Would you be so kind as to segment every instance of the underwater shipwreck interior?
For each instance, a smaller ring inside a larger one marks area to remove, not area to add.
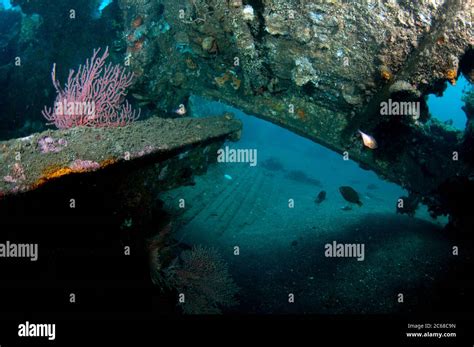
[[[378,319],[394,319],[386,338],[422,343],[442,339],[444,345],[459,345],[465,339],[473,343],[474,271],[474,2],[468,0],[30,0],[4,0],[0,2],[0,309],[2,320],[14,323],[3,326],[0,337],[17,341],[67,341],[71,326],[60,333],[61,321],[111,320],[196,320],[256,317],[335,319],[339,330],[344,332],[344,319],[352,321],[366,314],[373,327]]]

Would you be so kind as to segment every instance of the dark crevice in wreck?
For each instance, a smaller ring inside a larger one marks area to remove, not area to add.
[[[460,70],[471,84],[474,84],[474,49],[468,49],[461,59],[460,62]]]
[[[254,13],[256,14],[258,22],[257,29],[254,35],[255,40],[260,44],[264,44],[265,30],[265,20],[263,16],[263,13],[265,9],[265,7],[262,0],[247,0],[248,4],[254,9]],[[252,26],[251,29],[253,29]]]

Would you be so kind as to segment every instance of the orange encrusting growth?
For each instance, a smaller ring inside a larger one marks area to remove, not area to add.
[[[76,173],[80,173],[87,172],[95,170],[85,168],[83,169],[74,169],[67,166],[63,167],[55,166],[50,166],[44,170],[42,175],[36,182],[32,184],[32,188],[36,189],[49,181],[71,174]],[[104,168],[117,163],[117,160],[113,158],[109,158],[100,162],[100,168]]]
[[[392,76],[391,72],[385,69],[381,71],[381,78],[386,81],[388,81],[392,79]]]
[[[54,167],[54,166],[45,170],[42,177],[44,179],[49,180],[61,177],[69,174],[74,172],[71,168],[67,167]]]
[[[230,76],[228,72],[225,72],[222,76],[214,78],[215,83],[220,87],[224,86],[226,82],[230,80]]]
[[[456,85],[456,80],[457,74],[456,70],[452,69],[451,69],[446,72],[446,77],[448,80],[453,86]]]
[[[104,160],[100,162],[100,167],[103,168],[107,167],[116,163],[117,163],[117,159],[111,158]]]
[[[142,16],[138,16],[132,21],[131,26],[131,27],[135,29],[139,27],[143,24],[143,18]]]
[[[306,118],[306,114],[304,110],[300,108],[299,110],[298,108],[296,113],[299,119],[301,120],[305,120]]]
[[[41,186],[51,180],[73,173],[72,169],[68,167],[61,167],[53,166],[48,168],[44,171],[42,175],[36,182],[32,184],[32,188],[35,189]]]
[[[232,77],[232,88],[233,86],[234,90],[238,90],[240,88],[241,84],[241,80],[236,77]]]

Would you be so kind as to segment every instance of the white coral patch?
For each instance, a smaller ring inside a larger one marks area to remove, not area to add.
[[[254,10],[252,6],[248,5],[246,5],[242,10],[242,15],[244,20],[249,21],[253,21],[255,18]]]

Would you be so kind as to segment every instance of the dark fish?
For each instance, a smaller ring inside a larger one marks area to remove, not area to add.
[[[342,211],[348,211],[352,210],[352,207],[350,206],[344,206],[340,208]]]
[[[367,189],[371,190],[375,190],[378,189],[378,186],[374,184],[368,184],[367,187]]]
[[[298,245],[298,241],[294,240],[293,242],[292,240],[291,246],[293,246],[293,247]]]
[[[318,204],[322,203],[326,198],[326,190],[325,192],[324,190],[320,192],[317,196],[315,202]]]
[[[359,194],[351,187],[347,186],[343,186],[339,188],[339,190],[342,196],[346,201],[362,206],[362,202],[360,200]]]

